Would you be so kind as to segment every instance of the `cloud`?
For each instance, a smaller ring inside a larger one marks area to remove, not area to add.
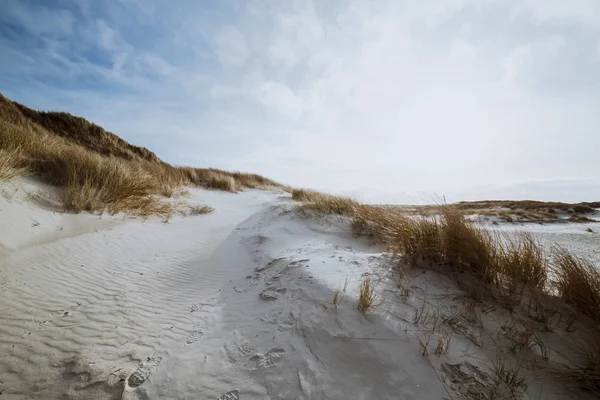
[[[273,109],[283,115],[295,118],[299,117],[303,110],[304,106],[302,100],[294,94],[292,90],[286,85],[276,82],[269,82],[262,83],[262,86],[257,90],[256,97],[265,105]]]
[[[351,194],[365,200],[387,202],[428,193],[478,198],[524,196],[552,199],[600,197],[589,183],[600,176],[600,159],[595,155],[599,147],[600,105],[600,4],[594,1],[473,0],[423,1],[416,3],[359,0],[326,2],[303,0],[284,2],[263,1],[206,3],[186,0],[173,7],[157,0],[106,2],[60,0],[52,10],[45,2],[8,0],[8,12],[0,17],[0,53],[7,62],[0,65],[0,84],[6,94],[35,107],[67,110],[88,117],[133,142],[148,146],[169,162],[245,170],[262,173],[289,184]],[[571,181],[573,186],[544,185],[540,183]]]
[[[214,50],[218,59],[224,67],[233,68],[238,68],[243,66],[246,62],[249,54],[244,37],[235,27],[228,26],[220,29],[216,34],[214,40]]]

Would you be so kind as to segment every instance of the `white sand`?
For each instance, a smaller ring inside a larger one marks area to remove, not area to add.
[[[115,216],[65,215],[39,206],[24,194],[22,182],[1,187],[5,195],[0,200],[0,393],[7,399],[419,399],[466,398],[467,389],[486,393],[494,386],[491,371],[497,353],[489,332],[495,332],[511,317],[503,310],[467,311],[464,296],[453,281],[432,271],[409,270],[401,288],[390,272],[390,259],[365,239],[353,236],[347,221],[332,217],[308,218],[291,211],[293,203],[281,193],[251,190],[238,194],[193,189],[191,201],[215,206],[215,214],[175,218],[168,223]],[[461,309],[461,333],[452,333],[448,354],[434,355],[439,331],[431,334],[431,320],[414,321],[425,299],[425,311],[449,316]],[[528,390],[515,392],[516,398],[570,398],[563,388],[546,380],[534,379],[534,371],[524,367]],[[380,306],[368,317],[356,310],[357,287],[363,276],[371,276],[378,288]],[[347,277],[349,288],[338,309],[332,305],[335,289],[342,287]],[[429,357],[423,357],[419,341],[428,342]],[[535,349],[527,360],[527,365],[541,357]],[[518,357],[508,354],[508,362]]]

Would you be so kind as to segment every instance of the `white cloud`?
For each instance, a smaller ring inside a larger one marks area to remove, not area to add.
[[[244,36],[235,27],[230,26],[219,29],[216,33],[214,40],[214,50],[221,64],[226,67],[237,68],[241,67],[246,63],[249,53]]]
[[[541,23],[548,22],[572,23],[574,21],[587,27],[594,28],[600,27],[600,3],[595,0],[572,0],[568,1],[556,0],[527,0],[523,2],[516,0],[517,4],[521,3],[521,7],[531,10],[536,20]]]
[[[277,82],[266,82],[258,89],[256,96],[260,102],[269,107],[286,116],[295,118],[299,117],[302,112],[304,107],[302,99],[296,96],[288,86]]]
[[[275,2],[256,0],[242,5],[219,3],[219,8],[188,0],[183,8],[167,7],[157,1],[127,2],[126,8],[70,26],[71,32],[49,24],[47,29],[75,41],[77,32],[93,31],[80,48],[99,43],[111,61],[108,66],[66,53],[60,41],[43,49],[58,63],[39,55],[47,71],[58,74],[64,64],[72,76],[81,79],[88,73],[119,87],[115,92],[91,89],[66,92],[58,85],[52,90],[53,108],[61,107],[89,116],[132,141],[149,146],[170,161],[254,171],[294,185],[346,193],[371,201],[411,201],[421,193],[445,193],[457,200],[462,197],[548,197],[556,200],[600,196],[600,185],[595,193],[589,183],[600,176],[599,137],[600,107],[599,9],[596,1],[426,0],[418,2],[363,0],[332,2],[311,1]],[[144,7],[144,19],[131,29],[134,7]],[[34,29],[34,12],[20,22]],[[140,39],[137,29],[144,28],[154,35]],[[540,184],[540,182],[574,182],[570,185]],[[66,15],[59,12],[49,20],[59,20]],[[11,56],[11,65],[24,61]]]

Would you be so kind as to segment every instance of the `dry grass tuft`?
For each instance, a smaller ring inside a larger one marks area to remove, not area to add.
[[[274,187],[278,187],[283,189],[287,189],[286,187],[277,182],[259,175],[239,172],[233,172],[229,174],[236,180],[236,181],[239,186],[249,188],[257,188]]]
[[[8,181],[17,177],[27,174],[28,170],[20,165],[20,154],[17,150],[13,150],[9,151],[4,150],[0,150],[0,181]]]
[[[514,365],[507,361],[506,357],[500,355],[493,364],[492,376],[495,386],[493,391],[495,395],[491,398],[503,398],[503,393],[507,388],[511,395],[510,398],[517,395],[521,392],[524,391],[527,385],[525,380],[522,376],[522,365]]]
[[[339,197],[304,189],[294,189],[292,192],[292,199],[306,203],[303,207],[305,209],[312,209],[327,214],[336,214],[351,217],[355,215],[360,205],[358,202],[348,197]]]
[[[199,185],[210,189],[214,189],[236,193],[238,190],[238,186],[234,177],[224,174],[219,171],[207,170],[203,170],[198,173],[199,177]]]
[[[436,325],[439,318],[439,308],[437,309],[428,302],[427,297],[424,297],[423,301],[420,308],[415,310],[415,314],[412,322],[416,325],[428,325],[433,322],[434,327]]]
[[[311,202],[315,201],[316,198],[320,197],[325,196],[324,194],[314,191],[307,189],[293,189],[291,195],[292,193],[292,199],[298,201],[307,202]]]
[[[554,262],[556,278],[555,282],[559,297],[567,303],[573,306],[586,315],[593,318],[600,318],[600,271],[587,259],[573,255],[567,250],[561,247],[554,247]]]
[[[190,206],[189,208],[188,215],[202,215],[211,213],[215,211],[216,210],[212,207],[207,205],[199,205],[195,206]]]
[[[333,304],[335,308],[338,308],[346,294],[347,289],[348,279],[346,278],[343,288],[341,289],[336,290],[334,294]]]
[[[452,340],[452,332],[450,329],[443,327],[436,332],[437,341],[437,345],[434,354],[438,356],[447,355],[450,351]]]
[[[402,222],[402,224],[397,226],[400,228],[396,233],[396,251],[400,251],[410,257],[414,262],[419,259],[430,263],[436,263],[441,261],[443,256],[442,239],[443,237],[441,227],[436,218],[421,216],[408,219]]]
[[[402,212],[396,209],[377,206],[363,205],[356,208],[352,224],[354,230],[371,236],[378,241],[388,245],[393,248],[398,247],[398,241],[402,236],[406,222],[407,216]]]
[[[441,210],[440,221],[442,252],[444,260],[448,265],[474,274],[487,283],[496,282],[498,275],[498,257],[496,243],[490,233],[476,226],[465,218],[459,208],[452,206],[443,206]]]
[[[365,314],[373,310],[376,306],[376,294],[372,283],[370,278],[365,278],[361,283],[357,309]]]
[[[500,251],[500,268],[499,272],[505,279],[507,285],[512,292],[522,292],[525,287],[534,288],[544,290],[547,282],[549,265],[541,247],[530,233],[525,232],[521,232],[513,237],[506,238],[504,242],[498,240],[496,244]]]

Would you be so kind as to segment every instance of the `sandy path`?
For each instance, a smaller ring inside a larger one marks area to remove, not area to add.
[[[157,222],[123,221],[108,229],[60,239],[11,251],[1,259],[0,285],[0,389],[7,398],[120,398],[124,386],[118,382],[137,369],[150,369],[173,349],[185,349],[200,338],[208,319],[196,317],[201,306],[215,301],[222,286],[229,278],[235,265],[221,262],[222,255],[232,249],[221,248],[238,224],[275,201],[276,195],[266,192],[252,191],[239,195],[202,191],[200,196],[205,203],[219,204],[219,209],[214,215],[180,218],[168,224]],[[3,214],[3,221],[10,219],[8,213]]]
[[[245,221],[217,250],[222,264],[234,264],[236,271],[215,298],[207,298],[191,315],[201,332],[199,341],[186,348],[174,349],[139,391],[149,398],[193,399],[202,394],[202,398],[237,399],[399,399],[441,398],[444,392],[432,369],[415,350],[415,342],[402,332],[399,336],[386,326],[385,317],[367,318],[356,310],[354,291],[362,274],[378,268],[383,255],[352,236],[346,226],[314,224],[291,213],[282,212],[280,207],[271,207]],[[331,306],[333,291],[328,282],[337,287],[349,273],[348,298],[338,310]],[[244,250],[232,252],[235,247]]]

